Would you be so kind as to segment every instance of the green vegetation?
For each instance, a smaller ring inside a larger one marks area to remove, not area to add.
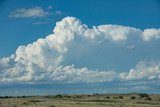
[[[0,99],[0,107],[160,107],[160,95],[158,94],[151,94],[141,93],[123,94],[99,94],[95,93],[97,94],[87,95],[78,95],[74,94],[72,95],[62,94],[43,96],[1,96]]]
[[[136,99],[136,97],[134,96],[129,97],[132,99]]]
[[[139,93],[138,95],[142,98],[148,97],[150,96],[146,93]]]
[[[48,107],[57,107],[55,105],[51,105]]]
[[[41,100],[28,100],[30,101],[26,101],[29,102],[33,103],[42,102]]]

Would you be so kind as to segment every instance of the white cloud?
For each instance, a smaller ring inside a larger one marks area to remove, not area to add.
[[[143,40],[145,41],[149,41],[153,39],[160,39],[160,29],[145,29],[143,33]]]
[[[132,87],[134,90],[146,90],[150,89],[150,86],[136,86]]]
[[[117,25],[100,25],[102,26],[98,26],[98,29],[104,37],[104,38],[108,39],[107,38],[114,40],[112,41],[119,41],[126,40],[129,36],[133,36],[137,35],[135,36],[139,35],[137,36],[141,35],[142,31],[139,29],[134,28],[130,27],[123,26]]]
[[[127,46],[123,49],[129,50],[133,50],[137,47],[134,45],[129,45]]]
[[[61,15],[65,13],[59,10],[54,12],[56,13],[54,14]]]
[[[140,61],[136,66],[134,69],[130,69],[130,71],[125,73],[121,73],[120,76],[121,79],[126,80],[138,80],[145,79],[149,80],[160,79],[159,76],[160,78],[160,63],[156,62],[158,63],[151,61]]]
[[[44,24],[48,24],[50,22],[44,21],[37,21],[39,22],[34,22],[33,25],[39,25]]]
[[[10,17],[16,17],[14,18],[23,17],[47,17],[45,16],[49,15],[49,13],[45,11],[40,7],[34,7],[32,8],[21,8],[17,9],[14,11],[10,13]]]
[[[61,21],[62,22],[57,22],[56,27],[54,29],[54,33],[57,34],[66,35],[65,37],[69,39],[74,39],[74,37],[79,36],[82,38],[88,39],[92,41],[101,40],[99,39],[107,40],[118,41],[122,41],[126,40],[129,36],[133,36],[138,35],[139,37],[142,33],[143,32],[139,29],[134,28],[130,27],[123,26],[117,25],[101,25],[97,27],[93,26],[90,30],[87,25],[81,23],[81,21],[73,17],[66,17],[66,18]],[[61,33],[62,32],[64,33]]]
[[[140,85],[132,86],[128,85],[126,85],[130,87],[123,86],[119,87],[117,87],[115,88],[121,91],[129,91],[127,90],[132,91],[136,92],[137,91],[148,90],[152,87],[143,85],[138,86]]]
[[[53,7],[54,6],[48,6],[47,9],[51,10]]]
[[[69,83],[82,82],[102,82],[111,81],[115,79],[116,79],[117,73],[110,71],[104,72],[106,71],[96,71],[90,70],[86,67],[82,68],[75,68],[74,65],[62,66],[63,65],[57,66],[49,66],[48,68],[44,68],[35,64],[34,64],[31,62],[26,62],[22,64],[22,62],[18,62],[13,61],[13,66],[7,64],[9,64],[11,59],[10,58],[6,58],[2,60],[4,61],[0,61],[2,66],[3,64],[4,66],[4,68],[1,67],[1,71],[0,73],[1,75],[0,82],[16,82],[35,81],[42,81],[44,82],[49,80],[50,82],[54,81],[61,82]]]
[[[86,67],[82,68],[75,68],[74,65],[71,65],[67,66],[58,66],[54,71],[49,77],[54,80],[68,82],[103,82],[110,81],[114,80],[117,74],[115,72],[111,71],[106,72],[104,71],[96,71],[90,70]]]
[[[113,41],[113,43],[127,40],[128,37],[133,36],[141,37],[143,32],[139,29],[134,28],[130,27],[115,25],[101,25],[97,27],[94,26],[90,28],[79,20],[73,17],[66,17],[61,21],[56,23],[56,27],[54,29],[52,34],[43,39],[41,38],[31,44],[29,44],[26,46],[19,46],[14,55],[12,55],[9,57],[0,59],[0,82],[10,82],[17,81],[15,82],[28,81],[41,81],[46,82],[44,81],[71,82],[103,82],[117,80],[139,80],[144,79],[149,80],[156,79],[160,79],[160,63],[154,63],[142,62],[138,63],[136,67],[128,72],[118,73],[114,71],[106,71],[92,70],[86,67],[81,68],[77,68],[72,65],[62,65],[62,63],[65,59],[65,54],[70,51],[71,43],[74,42],[76,43],[76,40],[84,40],[84,41],[92,44],[93,43],[111,41]]]

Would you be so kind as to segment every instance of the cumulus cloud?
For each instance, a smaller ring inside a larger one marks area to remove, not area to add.
[[[116,71],[110,71],[92,70],[86,67],[77,68],[73,65],[63,65],[62,63],[65,59],[65,54],[69,52],[73,41],[75,44],[77,39],[82,40],[88,43],[92,43],[112,41],[113,43],[118,42],[125,41],[131,36],[143,37],[144,33],[142,30],[130,27],[123,26],[117,25],[106,25],[94,26],[90,28],[79,20],[73,17],[66,17],[61,22],[57,22],[52,34],[49,35],[45,38],[41,38],[31,44],[29,44],[26,46],[19,46],[15,53],[9,57],[4,58],[0,59],[0,82],[15,82],[34,81],[32,82],[40,81],[68,82],[104,82],[118,80],[136,80],[145,79],[149,80],[156,79],[160,79],[160,63],[155,63],[142,62],[138,63],[136,67],[128,72],[117,73]]]
[[[19,17],[47,17],[45,16],[49,15],[49,13],[45,11],[40,7],[34,7],[32,8],[22,8],[16,9],[16,10],[11,12],[10,15],[10,17],[18,18]]]
[[[155,29],[151,28],[153,29],[145,29],[143,33],[143,40],[145,41],[149,41],[153,39],[160,39],[160,29]]]
[[[111,71],[106,72],[104,71],[96,71],[90,70],[86,67],[82,68],[75,68],[74,65],[63,66],[51,67],[51,65],[48,69],[44,68],[41,68],[37,65],[36,65],[29,63],[28,65],[18,64],[18,63],[12,66],[11,65],[7,65],[9,64],[11,60],[7,60],[10,58],[6,58],[2,60],[5,61],[0,63],[4,65],[4,68],[0,68],[4,70],[2,72],[1,70],[1,75],[0,82],[17,82],[22,81],[20,82],[30,81],[34,81],[32,82],[38,81],[42,81],[44,82],[49,80],[50,82],[54,81],[55,82],[63,82],[67,83],[84,82],[102,82],[111,81],[115,79],[117,74],[115,72]],[[14,60],[13,63],[15,63]]]
[[[130,71],[125,73],[121,73],[120,76],[121,79],[126,80],[140,80],[142,79],[147,80],[145,79],[149,80],[160,79],[160,64],[158,61],[157,63],[153,61],[140,61],[136,66],[134,69],[130,69]]]

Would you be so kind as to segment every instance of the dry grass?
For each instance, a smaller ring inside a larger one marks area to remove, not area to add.
[[[134,93],[136,94],[105,94],[101,95],[97,94],[91,95],[64,95],[46,96],[32,96],[14,97],[10,98],[6,97],[4,98],[0,98],[0,107],[160,107],[160,95],[156,94],[148,95],[144,95],[144,97],[142,93],[141,95]],[[133,97],[134,95],[134,99]]]

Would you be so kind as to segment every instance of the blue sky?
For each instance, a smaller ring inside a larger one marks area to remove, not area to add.
[[[139,92],[160,93],[158,89],[160,86],[160,33],[160,0],[79,0],[27,0],[1,0],[0,3],[0,78],[0,95],[9,95],[6,93],[15,93],[12,95],[22,95],[25,90],[28,95],[31,91],[37,94],[72,93],[70,92],[78,93],[82,92],[87,93],[113,93],[129,92],[128,89],[132,92]],[[37,93],[37,90],[43,90],[43,92]],[[2,91],[4,87],[8,91]],[[9,88],[12,88],[14,92],[10,91]],[[71,91],[65,92],[66,88]],[[48,90],[48,87],[52,89],[54,90]],[[130,86],[134,88],[131,91]],[[72,87],[70,89],[65,87]],[[81,88],[82,85],[85,88]],[[52,77],[47,77],[49,75]]]

